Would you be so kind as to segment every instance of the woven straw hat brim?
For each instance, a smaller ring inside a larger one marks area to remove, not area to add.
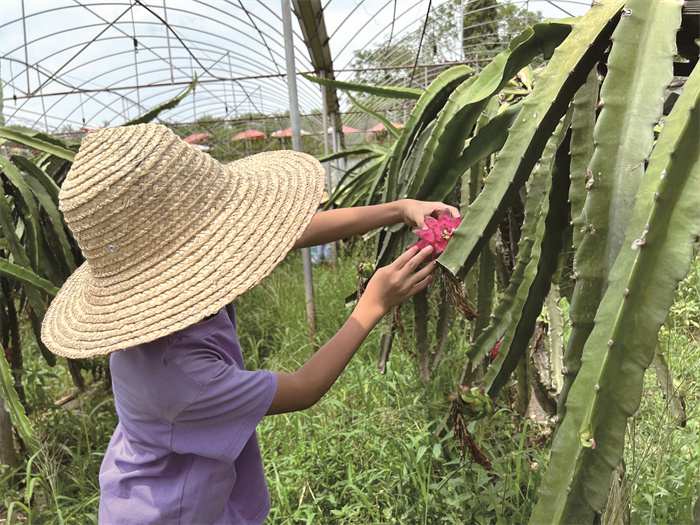
[[[68,279],[50,305],[42,326],[42,340],[52,352],[66,357],[81,358],[108,353],[154,340],[189,326],[215,312],[257,284],[274,269],[304,232],[317,210],[324,189],[324,169],[312,156],[289,151],[260,154],[225,165],[210,160],[210,176],[221,186],[211,191],[223,204],[216,214],[201,216],[195,224],[186,224],[187,229],[168,231],[167,256],[161,254],[162,244],[158,231],[149,232],[158,250],[144,244],[136,261],[129,261],[126,269],[113,272],[110,265],[97,269],[85,263]],[[156,221],[132,218],[131,223],[147,229]],[[184,214],[192,216],[195,205],[186,200],[182,204]],[[89,248],[89,236],[84,252],[100,248]]]

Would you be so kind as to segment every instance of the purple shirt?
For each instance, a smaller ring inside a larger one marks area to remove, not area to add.
[[[270,501],[255,429],[271,404],[277,387],[276,375],[269,371],[246,371],[236,333],[235,314],[232,303],[212,318],[155,341],[113,353],[110,362],[116,409],[120,420],[106,452],[100,472],[100,495],[99,524],[236,524],[263,523],[269,511]]]

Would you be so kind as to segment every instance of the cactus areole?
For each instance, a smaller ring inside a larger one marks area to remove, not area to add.
[[[462,220],[462,217],[453,218],[448,211],[444,211],[437,219],[430,217],[426,217],[426,226],[419,230],[412,232],[421,238],[419,240],[408,247],[415,247],[422,249],[428,246],[433,246],[433,251],[430,256],[430,260],[434,260],[438,258],[445,249],[452,236],[453,231],[458,227]]]

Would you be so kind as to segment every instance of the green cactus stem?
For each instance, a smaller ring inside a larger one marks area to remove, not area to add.
[[[673,76],[672,64],[675,51],[675,35],[680,23],[680,3],[629,1],[625,9],[629,15],[623,16],[612,38],[613,43],[608,62],[608,72],[601,88],[599,106],[601,110],[593,132],[594,152],[586,172],[587,198],[582,212],[580,233],[584,234],[574,259],[574,271],[577,279],[571,303],[572,330],[565,354],[566,375],[559,404],[560,422],[566,415],[566,398],[580,367],[582,349],[593,327],[594,316],[607,285],[608,275],[622,244],[638,186],[644,172],[645,163],[652,149],[654,137],[653,128],[662,115],[664,93]],[[590,138],[581,135],[580,140],[587,143],[576,147],[589,147]],[[582,166],[578,163],[579,177]]]
[[[548,65],[540,76],[531,94],[524,100],[521,112],[512,128],[496,164],[487,179],[482,192],[469,208],[461,226],[454,231],[455,240],[437,261],[453,273],[462,275],[471,268],[483,246],[495,231],[505,212],[529,176],[560,119],[565,113],[574,94],[585,81],[589,72],[609,43],[609,38],[616,24],[623,1],[617,0],[603,3],[588,12],[574,27],[570,35],[555,51]]]
[[[696,67],[663,127],[638,190],[630,222],[619,254],[610,272],[609,283],[597,312],[594,327],[584,347],[582,365],[568,395],[566,415],[553,442],[550,465],[541,486],[540,497],[531,517],[531,523],[592,523],[596,511],[601,508],[607,496],[610,474],[619,461],[623,450],[627,420],[639,406],[644,373],[652,360],[659,330],[668,315],[676,286],[689,269],[695,240],[700,229],[700,194],[697,190],[700,184],[700,127],[696,125],[700,117],[700,68]],[[581,446],[580,435],[590,424],[590,434],[595,436],[596,450]],[[666,17],[657,11],[653,17],[654,25]],[[630,3],[635,13],[636,4]]]

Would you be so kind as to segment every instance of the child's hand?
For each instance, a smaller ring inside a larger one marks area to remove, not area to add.
[[[447,210],[454,219],[460,216],[459,210],[453,206],[450,206],[440,202],[427,202],[410,199],[404,199],[399,202],[404,223],[411,227],[417,226],[420,229],[425,227],[425,218],[429,216],[437,218],[443,211]]]
[[[433,249],[431,245],[419,251],[416,247],[410,248],[390,264],[377,270],[368,285],[359,302],[358,307],[370,309],[377,312],[381,317],[392,308],[400,304],[418,292],[426,288],[433,278],[430,274],[436,269],[436,265],[431,263],[422,268],[418,269],[421,264],[427,261]]]

